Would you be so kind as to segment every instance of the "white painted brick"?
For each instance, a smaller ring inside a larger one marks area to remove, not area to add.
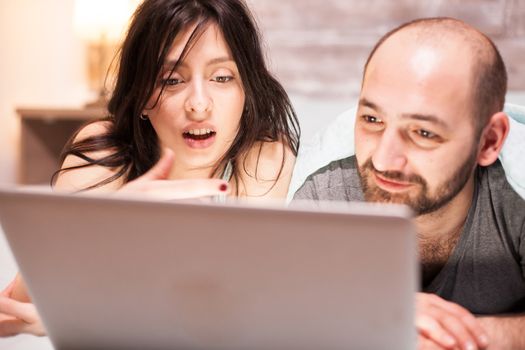
[[[347,98],[357,93],[362,73],[362,67],[370,50],[381,35],[398,25],[409,20],[421,17],[448,16],[459,18],[475,26],[493,39],[500,49],[509,71],[509,89],[525,90],[525,0],[323,0],[248,0],[261,28],[267,44],[271,68],[289,91],[294,94],[327,98]]]

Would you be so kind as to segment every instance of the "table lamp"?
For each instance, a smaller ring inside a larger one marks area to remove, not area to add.
[[[86,104],[86,107],[96,108],[97,107],[106,107],[107,103],[108,90],[108,83],[112,82],[114,75],[111,68],[114,67],[113,62],[116,55],[118,45],[126,29],[132,10],[137,1],[129,0],[75,0],[74,21],[75,32],[87,45],[87,76],[90,89],[96,91],[98,95],[97,99]]]

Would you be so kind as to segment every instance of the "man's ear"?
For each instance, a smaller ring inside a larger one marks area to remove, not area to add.
[[[496,161],[503,146],[505,140],[509,132],[510,127],[508,117],[504,112],[499,112],[491,116],[480,137],[480,147],[477,161],[480,166],[488,166]]]

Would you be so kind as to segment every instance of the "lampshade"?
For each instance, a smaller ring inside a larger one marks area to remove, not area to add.
[[[96,42],[102,39],[112,42],[118,41],[126,29],[128,21],[134,8],[136,1],[128,0],[75,0],[74,21],[74,26],[76,34],[85,40],[92,42]]]

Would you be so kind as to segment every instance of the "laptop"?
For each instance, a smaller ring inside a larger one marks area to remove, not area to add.
[[[415,233],[409,210],[403,207],[358,203],[318,206],[295,205],[288,209],[274,205],[263,207],[240,202],[221,204],[197,202],[176,202],[49,193],[33,190],[0,190],[0,221],[5,234],[53,345],[57,349],[387,349],[415,349],[414,298],[418,279]]]

